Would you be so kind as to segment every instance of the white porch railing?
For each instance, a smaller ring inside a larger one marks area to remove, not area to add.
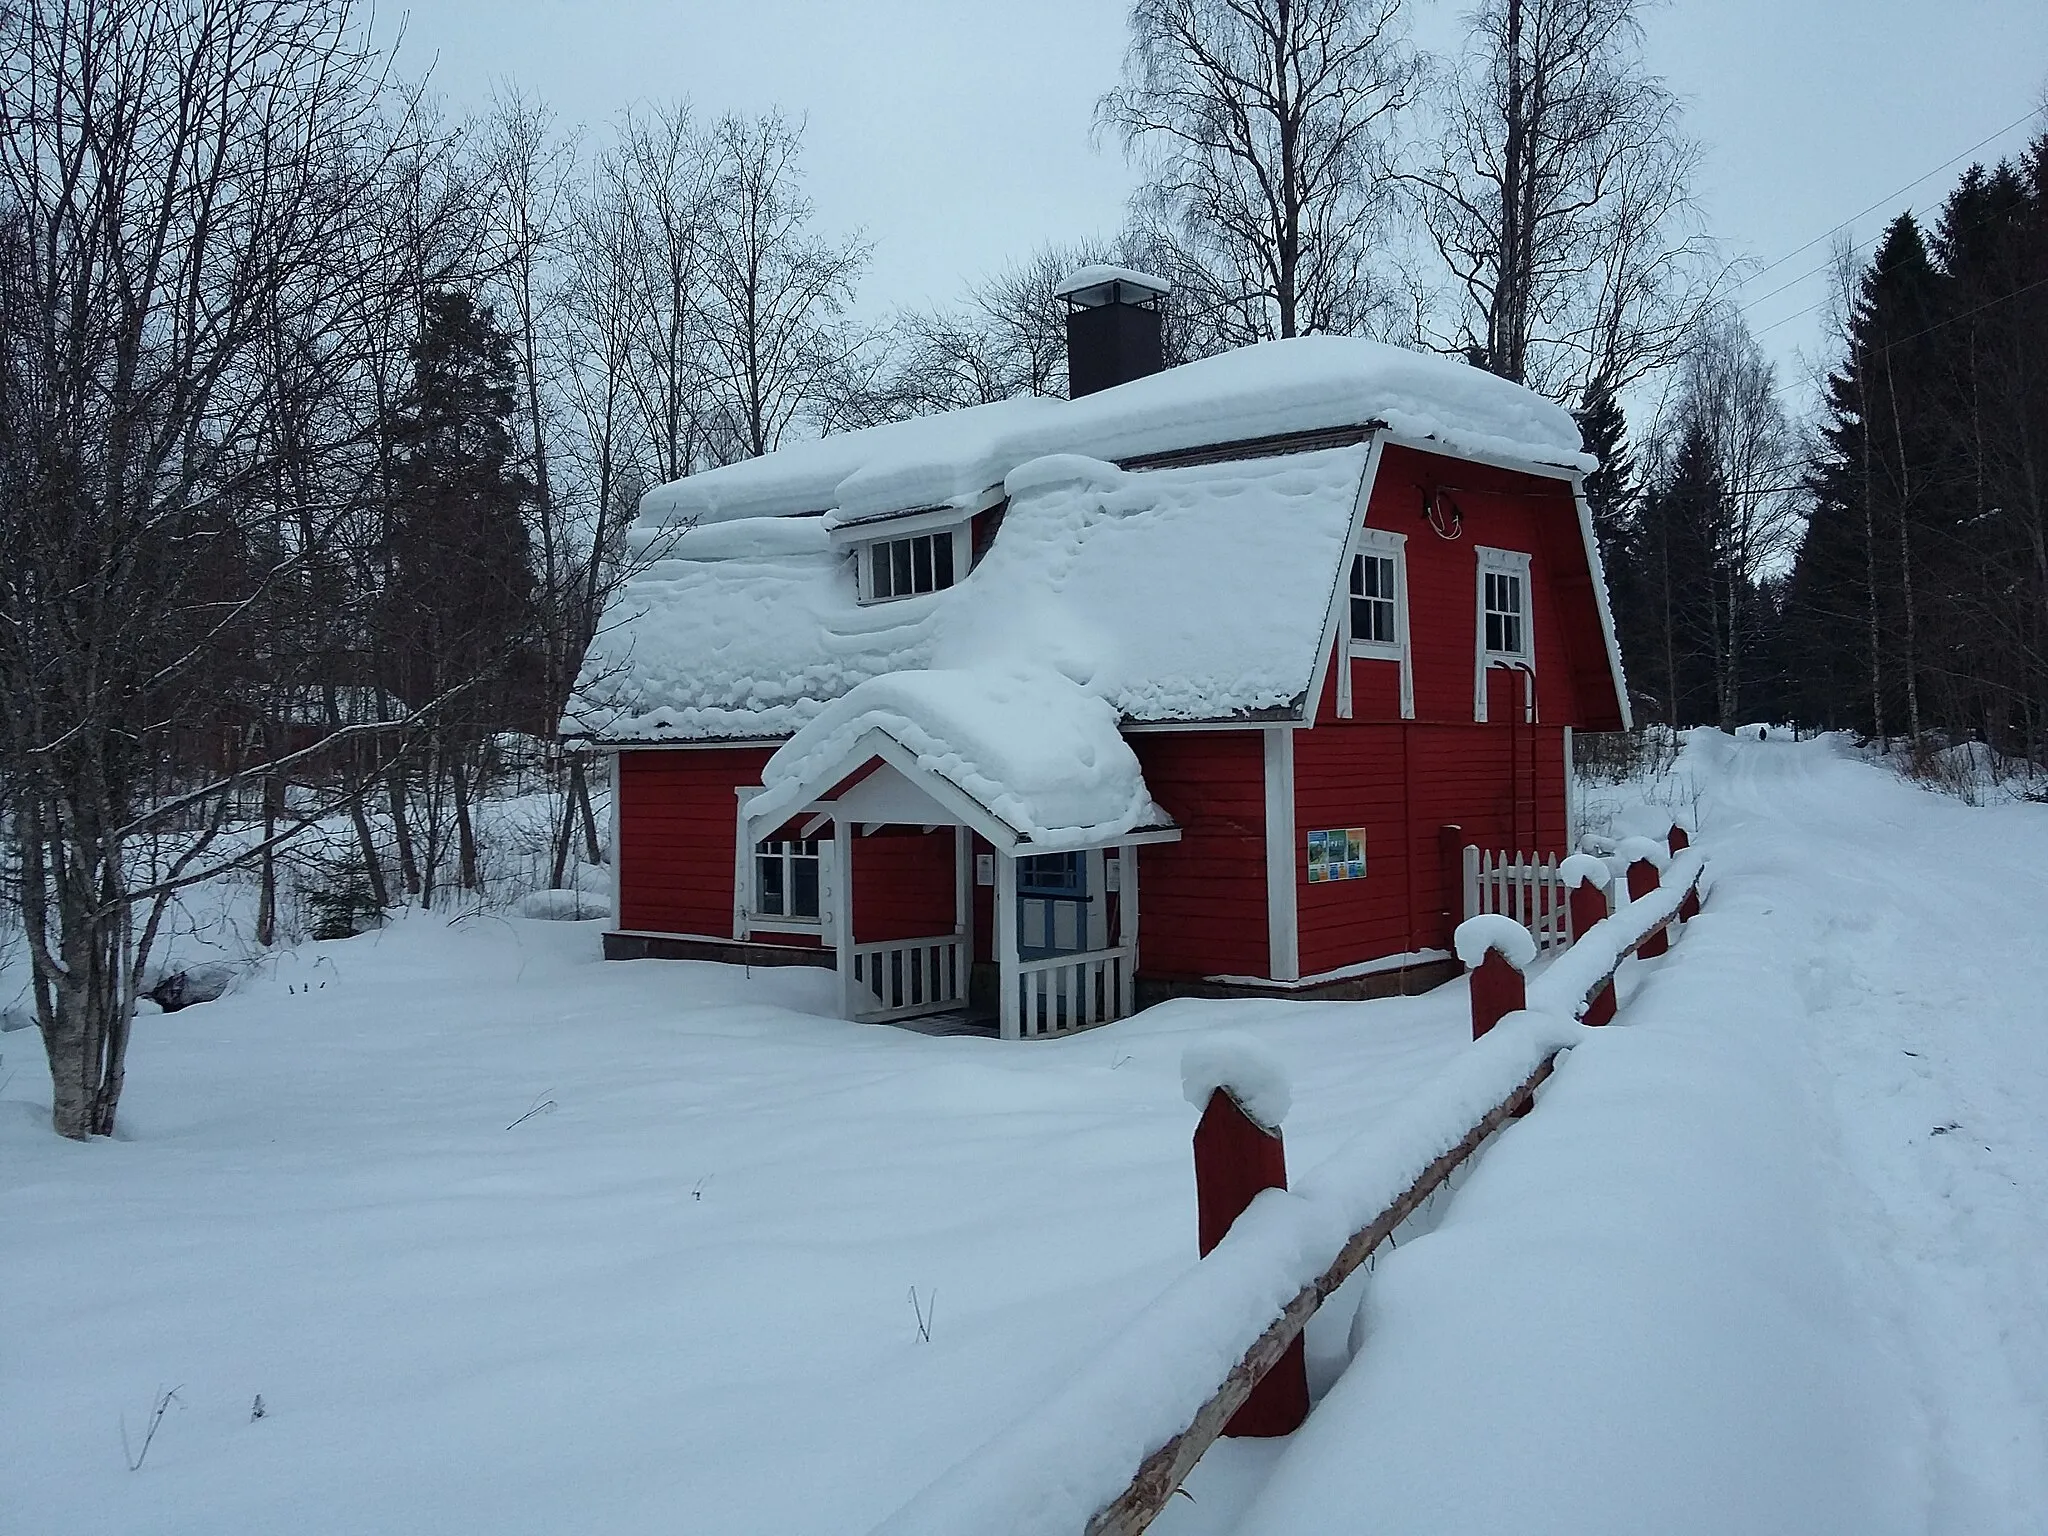
[[[1015,1035],[1010,1035],[1010,1018],[1002,1020],[1007,1037],[1030,1039],[1073,1032],[1124,1017],[1133,1012],[1134,948],[1126,946],[1019,962],[1015,974]]]
[[[965,1000],[968,965],[965,939],[960,934],[857,944],[852,947],[852,1015],[857,1021],[880,1022],[958,1007]]]
[[[1568,894],[1558,871],[1558,857],[1487,852],[1468,844],[1464,849],[1464,915],[1498,914],[1508,916],[1528,929],[1542,950],[1569,946]]]

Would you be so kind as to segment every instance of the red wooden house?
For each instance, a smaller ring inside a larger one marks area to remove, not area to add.
[[[1589,468],[1569,414],[1527,391],[1462,364],[1355,339],[1304,337],[1158,371],[1156,282],[1118,269],[1091,269],[1065,284],[1077,398],[1015,400],[808,442],[651,491],[631,536],[646,564],[610,610],[571,709],[570,727],[616,755],[615,919],[606,954],[836,966],[848,1016],[876,1020],[978,1007],[1010,1038],[1083,1028],[1173,993],[1351,995],[1418,989],[1456,973],[1450,929],[1464,914],[1460,849],[1561,855],[1570,841],[1569,732],[1625,726],[1628,707],[1580,479]]]

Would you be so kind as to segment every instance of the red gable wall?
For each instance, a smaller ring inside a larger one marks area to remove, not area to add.
[[[1540,717],[1544,724],[1596,730],[1620,729],[1621,723],[1595,592],[1571,489],[1565,481],[1498,469],[1390,445],[1384,449],[1368,507],[1367,526],[1404,534],[1417,721],[1472,721],[1477,613],[1476,545],[1526,552],[1532,556],[1530,597]],[[1398,720],[1398,667],[1390,661],[1353,662],[1354,719]],[[1425,495],[1440,490],[1459,511],[1459,537],[1446,541],[1423,516]],[[1335,719],[1333,686],[1319,703],[1318,724]]]

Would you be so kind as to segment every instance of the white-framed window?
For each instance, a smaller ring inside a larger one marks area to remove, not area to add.
[[[1397,555],[1369,549],[1354,555],[1350,577],[1349,633],[1354,649],[1369,646],[1398,647],[1398,578]]]
[[[1526,581],[1522,573],[1510,571],[1489,571],[1484,573],[1483,610],[1485,631],[1484,646],[1489,655],[1526,660]]]
[[[1475,721],[1487,720],[1487,671],[1500,667],[1512,668],[1524,673],[1524,711],[1532,710],[1534,654],[1531,602],[1531,557],[1528,553],[1477,546],[1477,601],[1475,703]]]
[[[1351,659],[1388,660],[1400,666],[1400,709],[1402,718],[1414,717],[1404,535],[1377,529],[1360,529],[1355,536],[1347,577],[1347,594],[1340,655],[1346,660],[1338,679],[1337,713],[1340,718],[1352,718],[1352,682],[1350,664]]]
[[[766,841],[758,845],[755,858],[755,882],[753,911],[761,917],[808,921],[819,921],[821,890],[819,840],[814,839]]]
[[[950,527],[862,543],[856,551],[860,597],[863,602],[887,601],[943,590],[954,585],[967,570],[965,527]]]

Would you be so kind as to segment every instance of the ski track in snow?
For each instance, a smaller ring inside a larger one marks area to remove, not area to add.
[[[2041,1285],[2048,1261],[2048,1003],[2048,812],[2028,805],[1977,810],[1906,785],[1821,743],[1743,744],[1705,774],[1704,841],[1739,836],[1747,843],[1780,845],[1786,857],[1774,875],[1787,928],[1784,950],[1810,1025],[1807,1042],[1840,1163],[1844,1252],[1875,1321],[1904,1349],[1928,1440],[1926,1528],[1935,1533],[2038,1532],[2048,1514],[2048,1359]]]

